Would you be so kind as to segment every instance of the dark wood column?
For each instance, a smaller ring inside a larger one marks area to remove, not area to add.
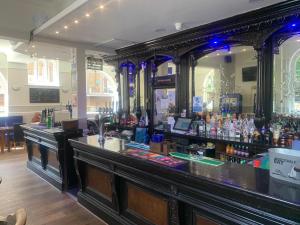
[[[273,111],[273,61],[274,57],[273,52],[273,42],[269,39],[266,43],[262,60],[264,77],[262,85],[263,93],[262,92],[263,102],[262,101],[263,111],[267,122],[271,120],[272,115]]]
[[[120,78],[121,70],[119,66],[119,64],[116,69],[115,80],[116,78],[117,85],[118,99],[119,97],[118,108],[118,109],[119,114],[122,109],[122,102],[121,89]]]
[[[141,106],[140,101],[141,101],[140,92],[140,73],[141,67],[139,62],[136,68],[136,80],[137,78],[136,86],[137,84],[136,91],[136,115],[138,119],[139,121],[142,114],[140,104]]]
[[[263,59],[263,49],[261,46],[260,48],[256,48],[257,54],[257,69],[258,67],[257,76],[257,84],[256,103],[256,109],[255,111],[256,117],[261,117],[264,115],[263,108],[263,98],[264,100],[263,91],[263,78],[264,80],[263,65],[262,61]]]
[[[179,90],[181,85],[180,80],[181,80],[180,77],[180,59],[179,57],[175,57],[173,60],[173,62],[176,66],[175,83],[175,91],[176,89],[175,96],[175,112],[176,114],[180,113],[180,90]]]
[[[192,87],[191,95],[192,96],[188,97],[192,99],[195,94],[195,68],[197,65],[197,61],[194,56],[195,55],[191,55],[190,58],[191,75],[191,83],[192,81],[191,89]],[[192,106],[193,105],[189,106],[191,116],[193,114],[192,110]],[[189,90],[189,86],[188,84],[188,88]]]
[[[178,78],[179,84],[177,87],[176,92],[176,96],[178,93],[179,109],[179,114],[184,108],[187,112],[187,116],[189,116],[189,79],[190,63],[190,59],[188,55],[187,55],[180,58],[179,71],[179,76]]]

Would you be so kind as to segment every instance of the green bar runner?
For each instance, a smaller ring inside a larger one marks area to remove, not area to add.
[[[208,165],[215,166],[219,166],[225,164],[222,161],[206,157],[198,158],[194,156],[187,154],[175,152],[170,152],[169,155],[171,155],[173,157],[178,158],[195,162],[202,163]]]

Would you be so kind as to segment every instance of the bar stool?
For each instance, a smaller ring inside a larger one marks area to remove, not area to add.
[[[26,210],[22,208],[23,209],[18,209],[15,214],[8,215],[7,218],[0,217],[0,225],[26,225],[27,215]]]

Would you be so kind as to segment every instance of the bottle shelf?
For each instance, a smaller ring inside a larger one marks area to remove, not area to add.
[[[225,144],[239,145],[248,146],[249,148],[249,152],[254,153],[251,155],[255,154],[263,152],[262,151],[262,150],[266,150],[270,148],[278,148],[279,146],[272,145],[266,144],[259,142],[246,142],[241,140],[237,138],[220,137],[216,136],[204,136],[206,135],[201,136],[193,134],[188,133],[184,134],[169,132],[170,131],[155,130],[158,132],[163,132],[167,137],[169,136],[181,138],[185,138],[196,141],[205,142],[209,142]],[[283,148],[291,148],[287,146]]]

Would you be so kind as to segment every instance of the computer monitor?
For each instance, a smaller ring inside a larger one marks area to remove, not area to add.
[[[173,129],[175,130],[188,131],[189,131],[192,120],[193,119],[187,118],[178,118],[175,124]]]

